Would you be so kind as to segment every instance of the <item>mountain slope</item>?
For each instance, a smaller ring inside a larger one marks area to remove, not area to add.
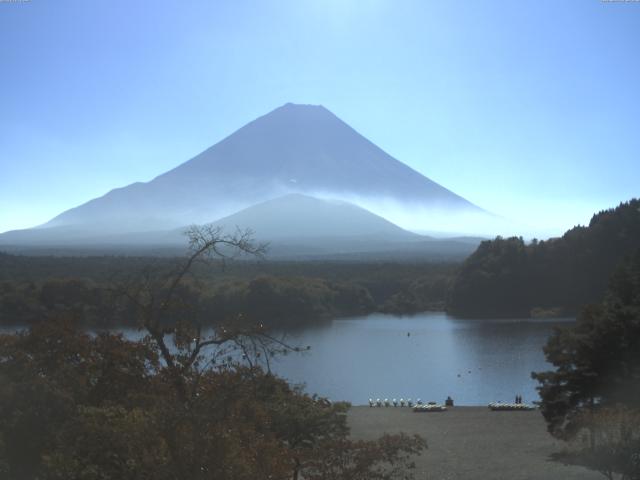
[[[362,208],[344,201],[320,199],[300,194],[289,194],[251,206],[217,221],[213,225],[222,227],[225,232],[232,232],[236,229],[251,229],[257,242],[269,242],[267,257],[285,259],[316,259],[361,260],[381,259],[394,260],[427,259],[447,260],[464,258],[472,252],[478,242],[445,239],[437,240],[404,230],[392,223]],[[186,247],[185,227],[166,230],[99,234],[92,230],[76,226],[62,226],[9,232],[0,235],[0,248],[19,253],[54,254],[88,254],[111,253],[141,255],[169,255],[181,254]]]
[[[163,229],[190,223],[201,223],[230,214],[242,208],[289,193],[300,193],[354,200],[392,201],[409,208],[447,209],[453,212],[463,211],[482,212],[478,207],[427,178],[390,156],[321,106],[287,104],[248,124],[194,158],[146,183],[135,183],[123,188],[113,190],[101,197],[62,213],[44,226],[81,225],[101,231],[125,231]]]
[[[323,200],[300,194],[287,194],[246,208],[212,223],[228,232],[232,232],[237,229],[251,229],[258,241],[272,241],[300,243],[307,245],[324,243],[330,238],[332,245],[341,241],[382,242],[392,242],[424,240],[428,238],[404,230],[390,222],[362,208],[347,202],[332,200]],[[165,230],[144,231],[116,233],[110,232],[99,234],[82,226],[61,226],[13,231],[0,235],[0,245],[151,245],[186,246],[186,241],[183,233],[187,226]],[[328,248],[333,251],[336,244]]]
[[[256,238],[268,240],[320,240],[328,237],[335,238],[358,238],[375,240],[400,241],[416,240],[425,238],[400,228],[388,221],[362,208],[346,202],[323,200],[300,194],[289,194],[247,208],[214,223],[228,230],[235,228],[250,228],[254,233]]]

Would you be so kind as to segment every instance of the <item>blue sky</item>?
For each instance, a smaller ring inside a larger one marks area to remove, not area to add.
[[[335,0],[211,1],[33,0],[0,3],[0,231],[39,224],[68,208],[135,181],[147,181],[193,156],[253,119],[287,102],[322,104],[390,154],[462,196],[495,213],[524,220],[544,236],[587,221],[593,212],[640,194],[640,2],[606,2],[595,0],[515,2],[511,1]]]

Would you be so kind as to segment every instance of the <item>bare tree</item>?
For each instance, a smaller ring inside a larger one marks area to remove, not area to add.
[[[188,379],[193,379],[202,370],[215,364],[221,357],[230,359],[234,353],[251,366],[262,358],[269,368],[269,358],[279,351],[292,349],[297,350],[268,334],[262,324],[232,323],[205,327],[193,310],[193,306],[184,297],[183,288],[187,279],[191,275],[196,264],[209,262],[213,259],[232,259],[243,255],[261,258],[266,251],[267,244],[255,243],[252,230],[237,230],[232,234],[227,234],[219,227],[211,225],[191,226],[185,233],[190,245],[186,257],[168,271],[162,272],[149,268],[116,288],[117,293],[126,297],[133,306],[141,328],[145,330],[157,348],[175,387],[177,396],[186,403],[193,393],[189,388]],[[214,350],[205,355],[206,348],[214,346]]]
[[[187,255],[170,269],[146,268],[142,273],[117,286],[116,293],[125,297],[133,308],[140,328],[148,334],[146,339],[157,350],[164,365],[164,370],[181,409],[167,411],[163,416],[163,436],[171,453],[175,467],[181,478],[201,478],[205,473],[197,468],[198,461],[205,453],[207,433],[204,424],[214,421],[216,410],[225,409],[224,400],[230,393],[227,388],[216,405],[210,405],[204,418],[202,412],[203,406],[199,396],[205,376],[214,367],[248,364],[251,372],[257,362],[264,361],[269,369],[269,357],[285,350],[298,350],[271,336],[261,324],[244,321],[203,325],[200,316],[194,312],[193,301],[185,292],[187,279],[191,281],[196,265],[216,259],[226,260],[241,256],[262,257],[266,251],[266,244],[254,243],[251,230],[237,230],[232,234],[226,234],[219,226],[191,226],[185,233],[190,244]],[[184,439],[184,431],[189,431],[193,437],[190,442]]]

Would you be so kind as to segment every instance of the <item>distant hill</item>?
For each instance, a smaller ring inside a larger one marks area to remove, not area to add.
[[[428,238],[404,230],[390,222],[364,209],[350,203],[336,200],[323,200],[300,194],[289,194],[248,207],[214,222],[213,225],[223,227],[226,232],[232,232],[238,228],[252,230],[257,241],[271,241],[275,240],[291,242],[322,243],[328,238],[335,239],[356,239],[364,241],[414,241]],[[152,245],[186,246],[186,240],[183,233],[187,227],[183,225],[179,228],[145,232],[99,233],[81,226],[64,226],[13,231],[0,235],[0,244],[25,245],[89,245],[93,244]]]
[[[528,245],[520,238],[497,239],[481,243],[477,250],[464,262],[452,286],[448,303],[450,313],[462,316],[528,316],[532,314],[574,314],[585,304],[600,302],[605,292],[611,275],[617,266],[640,245],[640,200],[634,199],[613,209],[603,211],[593,216],[588,227],[579,226],[568,231],[560,238],[543,241],[535,241]]]
[[[472,252],[479,242],[471,239],[434,239],[403,230],[389,221],[362,208],[344,201],[320,199],[300,194],[290,194],[257,204],[216,221],[213,225],[222,227],[225,232],[250,229],[256,241],[269,243],[267,258],[305,259],[370,260],[376,258],[392,260],[407,260],[411,258],[461,260]],[[112,253],[167,255],[181,254],[187,246],[185,234],[186,226],[176,229],[142,232],[106,233],[102,234],[76,226],[65,226],[9,232],[0,236],[0,248],[13,252],[51,254],[83,254]]]
[[[244,126],[231,135],[190,160],[146,183],[136,183],[110,191],[105,195],[62,213],[47,223],[45,227],[81,227],[105,233],[118,233],[136,231],[164,230],[192,223],[203,223],[218,219],[252,205],[290,193],[296,193],[348,200],[359,204],[389,201],[408,209],[425,208],[451,212],[484,212],[478,207],[393,158],[354,130],[322,106],[286,104]]]
[[[289,194],[247,208],[213,223],[230,231],[237,226],[243,228],[252,228],[257,239],[272,240],[285,239],[289,241],[298,239],[307,241],[310,239],[320,241],[324,238],[358,238],[374,240],[379,239],[393,241],[419,240],[425,237],[404,230],[387,220],[351,203],[337,200],[324,200],[301,194]]]
[[[270,243],[268,257],[275,258],[366,260],[378,259],[407,260],[411,258],[461,260],[471,253],[479,242],[471,239],[434,239],[403,230],[394,224],[358,206],[340,200],[323,200],[300,194],[289,194],[245,209],[214,223],[230,232],[237,227],[253,229],[256,238]]]

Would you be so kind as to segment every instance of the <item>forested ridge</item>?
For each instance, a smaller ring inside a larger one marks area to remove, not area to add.
[[[291,327],[343,316],[367,314],[376,311],[399,313],[412,313],[432,309],[443,309],[448,287],[457,265],[452,263],[330,262],[298,262],[214,261],[207,265],[196,265],[180,292],[192,306],[192,314],[205,324],[225,322],[240,316],[250,321],[259,321],[274,327],[284,326]],[[172,258],[99,256],[89,257],[20,256],[0,253],[0,325],[31,325],[62,312],[73,314],[89,327],[131,326],[137,324],[134,312],[125,298],[118,294],[117,287],[141,275],[169,273],[179,259]]]
[[[212,324],[239,317],[268,323],[272,326],[302,326],[311,322],[343,316],[368,314],[376,311],[399,314],[410,314],[428,310],[446,310],[452,315],[466,317],[488,317],[554,315],[575,315],[583,305],[601,301],[611,274],[640,243],[640,200],[634,199],[615,208],[595,214],[588,225],[575,227],[559,238],[526,243],[522,237],[502,238],[483,242],[463,264],[430,262],[401,263],[397,262],[215,261],[211,265],[194,265],[193,272],[181,291],[193,306],[193,312],[203,323]],[[102,327],[133,325],[135,320],[124,298],[114,296],[114,286],[145,273],[170,272],[178,259],[165,257],[94,256],[84,257],[25,256],[0,253],[0,325],[33,324],[61,311],[75,313],[87,326]]]
[[[601,301],[607,287],[607,281],[617,266],[627,258],[640,244],[640,200],[633,199],[615,208],[599,212],[593,216],[588,226],[577,226],[566,232],[562,237],[543,241],[534,240],[527,245],[522,237],[502,238],[482,242],[478,248],[461,266],[451,286],[448,301],[448,312],[458,316],[492,317],[503,316],[527,316],[539,314],[575,314],[583,305]]]

